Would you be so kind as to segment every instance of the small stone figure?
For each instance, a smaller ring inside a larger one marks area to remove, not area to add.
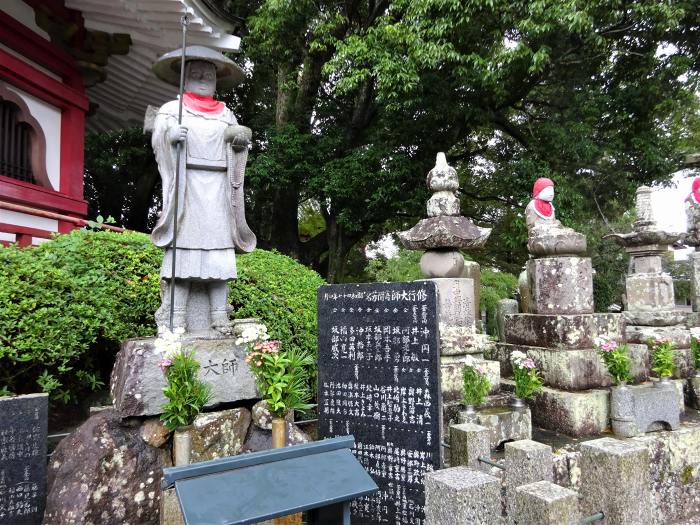
[[[182,117],[182,125],[178,125],[179,100],[169,101],[158,110],[153,126],[152,144],[163,183],[163,209],[151,236],[155,245],[166,249],[160,275],[165,283],[162,305],[156,313],[158,327],[169,326],[169,289],[173,260],[174,225],[177,220],[174,308],[173,328],[185,328],[187,332],[215,330],[226,335],[230,332],[227,281],[237,277],[235,251],[248,252],[254,249],[257,240],[245,222],[243,194],[243,179],[251,130],[238,124],[234,115],[223,103],[213,98],[218,83],[220,87],[232,87],[244,78],[242,70],[233,62],[218,52],[201,46],[188,46],[186,50],[185,78]],[[182,49],[164,55],[154,65],[154,73],[164,80],[178,86]],[[181,145],[178,196],[178,216],[174,217],[176,159],[178,143]]]
[[[684,239],[685,243],[697,247],[700,243],[700,177],[696,177],[693,181],[692,185],[692,189],[686,200],[687,233]]]
[[[586,252],[586,237],[570,228],[565,227],[556,219],[554,207],[552,203],[554,196],[554,182],[548,178],[538,178],[533,187],[532,199],[526,207],[526,222],[528,229],[528,251],[535,256],[560,255],[578,255]]]

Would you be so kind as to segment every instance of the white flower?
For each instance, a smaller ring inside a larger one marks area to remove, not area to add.
[[[464,359],[464,365],[473,368],[476,366],[476,361],[473,356],[469,355],[466,355]]]
[[[177,328],[172,332],[166,329],[162,330],[154,342],[154,353],[162,356],[167,359],[172,359],[175,355],[180,353],[182,349],[182,343],[180,339],[184,333],[184,328]]]
[[[594,346],[599,347],[603,346],[607,341],[608,343],[608,338],[603,336],[597,336],[594,340]]]
[[[521,351],[516,350],[511,353],[510,359],[512,363],[519,366],[526,358],[527,360],[527,354]]]
[[[258,341],[265,341],[269,339],[266,326],[261,324],[253,324],[245,327],[242,331],[240,337],[237,338],[235,342],[238,345],[246,344]]]

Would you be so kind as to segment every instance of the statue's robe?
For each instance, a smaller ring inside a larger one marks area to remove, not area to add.
[[[228,280],[236,277],[235,252],[248,252],[255,248],[256,239],[246,224],[244,212],[243,179],[248,150],[236,152],[223,140],[226,127],[237,123],[233,113],[225,106],[220,113],[201,112],[184,106],[182,125],[188,127],[187,140],[181,145],[180,164],[180,177],[178,186],[177,251],[175,277],[190,280]],[[175,181],[177,146],[169,141],[169,130],[178,124],[178,100],[166,103],[158,110],[153,127],[152,143],[163,184],[163,205],[160,217],[151,235],[154,244],[166,250],[161,270],[161,277],[171,278],[175,213]]]

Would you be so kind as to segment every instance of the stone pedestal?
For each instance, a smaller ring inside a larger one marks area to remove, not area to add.
[[[532,420],[534,425],[539,427],[553,430],[570,436],[579,437],[598,435],[610,427],[610,389],[595,389],[573,392],[544,387],[541,393],[528,403],[532,411]],[[671,384],[675,390],[678,409],[682,414],[684,410],[683,387],[685,380],[672,380]],[[513,391],[514,383],[510,380],[502,380],[502,388]],[[628,388],[644,388],[649,385],[633,385]]]
[[[590,257],[548,257],[527,260],[527,271],[530,294],[529,313],[538,314],[580,314],[593,313],[593,288],[592,277],[593,271]]]
[[[663,273],[637,273],[627,276],[626,285],[627,309],[631,311],[656,311],[671,310],[675,308],[675,303],[673,281],[670,275]]]
[[[664,326],[653,326],[627,325],[626,330],[628,343],[645,344],[649,338],[657,339],[664,338],[670,339],[674,344],[676,349],[690,348],[690,332],[684,325]]]
[[[594,314],[582,314],[566,315],[558,314],[544,315],[524,314],[510,315],[505,317],[505,342],[518,345],[557,348],[593,348],[595,339],[601,335],[620,342],[625,339],[625,323],[621,315],[596,313]]]
[[[531,414],[529,408],[522,409],[518,409],[502,406],[496,407],[482,408],[473,413],[468,413],[462,410],[459,414],[459,423],[473,423],[488,428],[491,450],[495,450],[511,441],[528,440],[532,438],[532,431]]]
[[[580,492],[582,497],[581,508],[583,514],[588,515],[603,511],[606,523],[624,525],[649,525],[653,524],[651,508],[650,471],[650,458],[648,450],[644,445],[620,441],[610,437],[581,443],[581,458],[580,462],[581,474]]]
[[[438,317],[440,325],[446,325],[452,327],[462,327],[475,332],[476,308],[474,293],[474,280],[466,278],[435,278],[430,280],[436,284],[438,292]]]
[[[680,427],[678,391],[669,381],[668,384],[658,383],[652,385],[636,387],[616,387],[611,390],[611,420],[613,432],[620,437],[633,437],[640,434],[665,428],[674,430]]]
[[[474,469],[481,469],[485,466],[477,459],[481,456],[490,457],[490,431],[485,427],[471,423],[464,423],[466,424],[450,425],[450,463],[452,467],[461,466],[465,466]]]
[[[496,311],[496,321],[498,333],[498,340],[502,342],[506,342],[506,315],[513,315],[518,313],[518,302],[513,299],[502,299],[497,302]]]
[[[500,479],[481,472],[464,467],[454,467],[425,474],[425,525],[462,525],[466,524],[483,525],[495,525],[501,523]]]
[[[117,357],[112,373],[110,389],[115,408],[122,417],[156,415],[162,413],[162,405],[167,402],[162,389],[168,384],[158,365],[162,357],[154,352],[154,337],[125,340]],[[235,345],[234,338],[209,339],[185,338],[183,342],[183,348],[192,348],[195,352],[195,357],[200,364],[199,377],[212,386],[212,400],[205,406],[213,407],[219,404],[243,400],[259,398],[254,379],[245,360],[245,347]]]
[[[548,481],[540,481],[518,487],[515,491],[514,498],[512,522],[519,524],[557,525],[579,525],[580,515],[578,508],[578,493]]]

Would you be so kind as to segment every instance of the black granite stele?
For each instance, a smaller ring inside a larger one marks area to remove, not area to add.
[[[33,394],[24,396],[0,398],[0,525],[33,525],[42,523],[46,497],[46,474],[48,394]]]
[[[436,285],[429,281],[416,282],[333,285],[323,286],[318,290],[318,393],[320,438],[326,438],[352,434],[356,441],[353,452],[380,488],[377,494],[357,500],[352,505],[353,523],[385,524],[424,523],[424,500],[423,477],[426,472],[439,469],[441,464],[439,346]]]

